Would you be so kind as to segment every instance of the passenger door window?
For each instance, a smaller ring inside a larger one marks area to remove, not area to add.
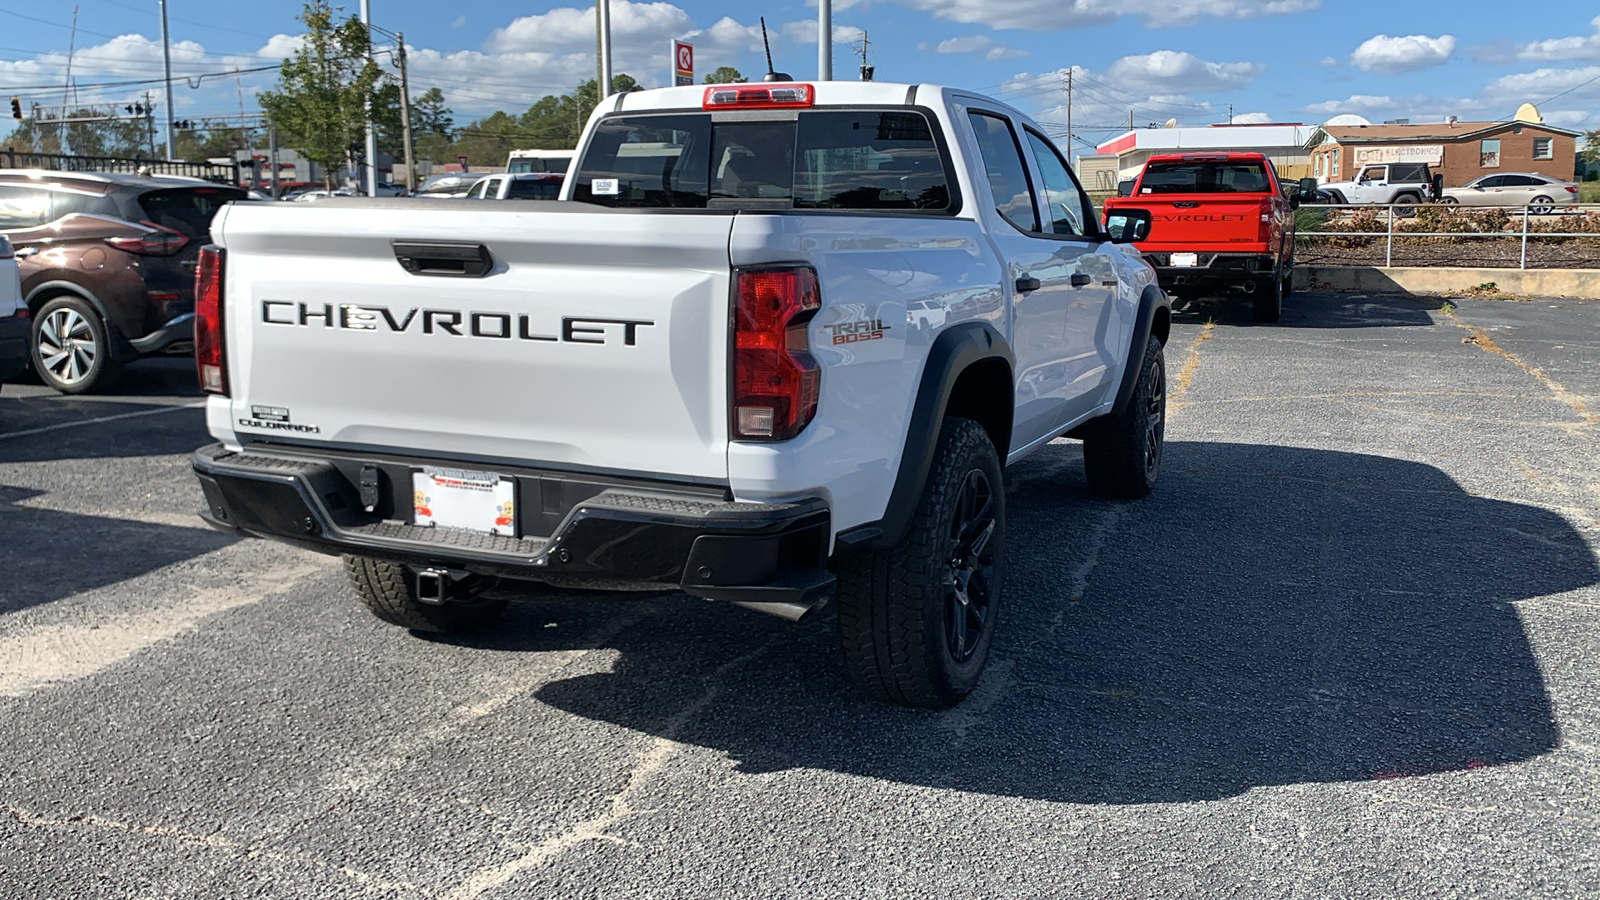
[[[49,192],[40,188],[18,185],[0,185],[0,231],[13,231],[37,227],[47,222],[51,206]]]
[[[976,138],[997,211],[1009,224],[1026,233],[1038,233],[1040,229],[1038,216],[1033,199],[1033,192],[1020,147],[1008,121],[997,115],[972,111],[969,116]]]
[[[1052,143],[1030,129],[1025,132],[1043,181],[1045,212],[1044,232],[1060,237],[1085,237],[1091,235],[1092,229],[1086,223],[1092,221],[1093,209],[1067,165]]]

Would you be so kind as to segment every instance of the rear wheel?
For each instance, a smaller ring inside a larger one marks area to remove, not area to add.
[[[1284,292],[1284,280],[1275,273],[1268,276],[1257,284],[1257,290],[1250,295],[1252,299],[1254,321],[1268,324],[1277,322],[1281,315]]]
[[[1553,203],[1550,197],[1541,195],[1534,198],[1529,205],[1529,213],[1536,215],[1549,215],[1553,210]]]
[[[1140,362],[1141,368],[1135,390],[1126,410],[1091,421],[1083,436],[1084,466],[1089,487],[1097,494],[1110,498],[1135,499],[1149,494],[1158,479],[1164,451],[1166,393],[1164,351],[1159,339],[1151,335]]]
[[[1453,206],[1458,204],[1458,199],[1451,196],[1442,197],[1439,202],[1448,206]]]
[[[405,565],[385,560],[347,555],[343,559],[349,584],[367,608],[382,621],[417,631],[437,633],[459,633],[479,630],[494,622],[508,604],[505,598],[490,599],[479,597],[447,600],[439,604],[426,603],[419,599],[414,576]]]
[[[112,357],[108,328],[95,310],[84,300],[75,296],[60,296],[46,302],[35,316],[32,334],[32,355],[35,371],[45,384],[62,393],[77,394],[108,388],[117,380],[121,366]]]
[[[863,695],[876,700],[915,707],[942,708],[955,705],[976,686],[985,665],[993,637],[1004,572],[1005,500],[1000,459],[986,431],[973,420],[951,417],[944,422],[932,467],[907,535],[897,547],[846,556],[835,565],[838,582],[838,624],[846,666]]]
[[[1415,207],[1411,205],[1399,205],[1402,204],[1415,204],[1420,202],[1420,196],[1410,193],[1405,193],[1397,196],[1394,200],[1396,206],[1392,207],[1393,214],[1405,218],[1412,217],[1415,213]]]

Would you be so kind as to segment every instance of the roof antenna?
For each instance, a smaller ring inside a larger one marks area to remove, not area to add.
[[[763,78],[763,82],[792,82],[793,78],[789,74],[774,72],[767,32],[764,21],[764,17],[760,17],[761,26],[768,70]]]

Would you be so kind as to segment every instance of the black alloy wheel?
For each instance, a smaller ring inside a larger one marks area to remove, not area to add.
[[[992,540],[998,524],[995,515],[995,489],[984,470],[973,468],[967,472],[957,497],[950,533],[950,555],[945,579],[946,595],[945,629],[947,646],[953,661],[963,663],[971,659],[984,632],[991,610],[994,584],[995,554]]]
[[[1148,367],[1141,377],[1144,382],[1139,395],[1143,400],[1143,407],[1145,438],[1144,471],[1148,480],[1153,482],[1159,473],[1164,445],[1166,400],[1165,366],[1163,362]]]

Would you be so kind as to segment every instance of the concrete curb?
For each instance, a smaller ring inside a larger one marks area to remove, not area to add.
[[[1295,290],[1356,291],[1381,294],[1446,295],[1459,294],[1491,281],[1499,291],[1515,295],[1588,299],[1600,299],[1600,269],[1554,269],[1526,270],[1495,268],[1317,266],[1297,266],[1293,273]]]

